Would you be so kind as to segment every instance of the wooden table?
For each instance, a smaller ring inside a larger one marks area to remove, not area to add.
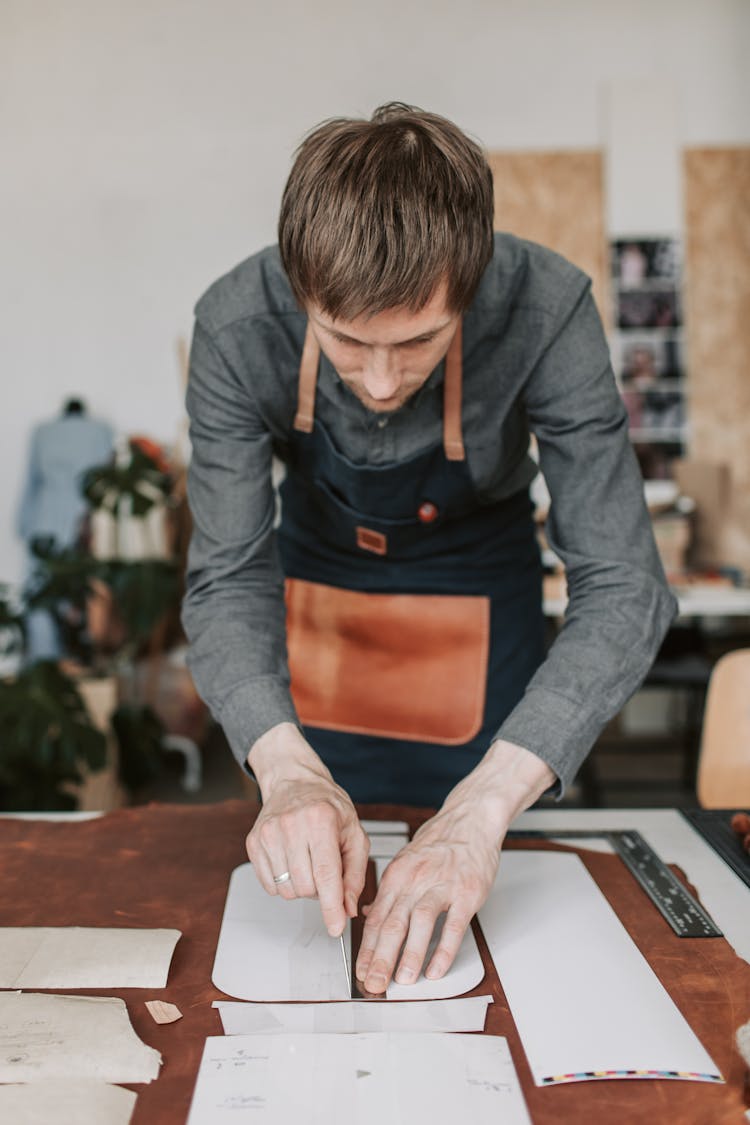
[[[94,820],[41,822],[8,818],[0,820],[0,897],[3,925],[169,926],[183,931],[164,990],[87,990],[81,994],[122,996],[141,1039],[162,1052],[164,1063],[158,1082],[133,1088],[139,1093],[132,1125],[182,1125],[186,1119],[205,1037],[222,1033],[213,1000],[223,998],[210,980],[229,875],[245,859],[244,838],[257,809],[243,801],[214,805],[180,806],[155,805],[118,811]],[[738,1125],[742,1120],[744,1067],[731,1042],[736,1027],[750,1017],[750,968],[723,939],[678,939],[652,906],[617,857],[586,849],[579,853],[641,949],[728,1080],[726,1087],[667,1081],[601,1081],[540,1089],[535,1087],[503,991],[479,931],[477,937],[487,972],[484,982],[473,992],[493,994],[485,1033],[507,1036],[534,1125],[645,1125]],[[709,892],[706,904],[733,940],[750,944],[750,893],[687,825],[680,827],[676,813],[664,812],[649,822],[645,833],[667,861],[687,855],[686,868]],[[519,826],[644,828],[642,814],[560,811],[525,813]],[[144,1006],[144,999],[160,998],[177,1004],[185,1018],[169,1026],[156,1026]],[[405,819],[414,827],[425,813],[392,806],[364,806],[360,814],[372,818]],[[677,852],[670,851],[669,840],[677,841]],[[605,824],[613,816],[622,823]]]

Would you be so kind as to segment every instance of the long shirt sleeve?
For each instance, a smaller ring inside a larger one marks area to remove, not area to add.
[[[271,476],[272,440],[247,389],[198,323],[192,342],[187,406],[191,419],[192,458],[188,478],[188,495],[193,521],[182,621],[190,642],[189,663],[197,688],[224,729],[233,752],[242,765],[256,738],[281,721],[297,721],[290,693],[286,658],[283,578],[277,557],[274,532],[275,502]]]
[[[546,659],[529,684],[524,697],[499,730],[499,736],[533,751],[550,765],[565,788],[603,727],[641,683],[675,614],[676,602],[669,590],[658,555],[645,502],[641,474],[628,437],[627,416],[611,370],[606,342],[589,289],[584,289],[568,318],[548,345],[528,383],[524,397],[530,425],[538,440],[541,466],[552,499],[546,532],[550,546],[565,564],[569,598],[564,625]]]

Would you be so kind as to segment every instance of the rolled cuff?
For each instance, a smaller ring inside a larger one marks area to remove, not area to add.
[[[574,701],[550,689],[531,687],[494,736],[519,746],[535,754],[553,770],[559,780],[559,791],[556,795],[559,800],[572,782],[605,723],[600,714],[586,714],[579,701]]]
[[[248,773],[247,756],[254,743],[267,731],[280,723],[289,722],[300,725],[287,686],[276,675],[254,679],[237,686],[224,702],[218,717],[233,753],[240,766]]]

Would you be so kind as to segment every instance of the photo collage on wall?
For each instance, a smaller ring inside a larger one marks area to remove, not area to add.
[[[645,479],[670,479],[672,459],[685,455],[687,435],[684,338],[680,288],[681,278],[680,243],[674,238],[614,240],[611,245],[614,318],[615,329],[611,340],[613,365],[629,418],[629,432]]]

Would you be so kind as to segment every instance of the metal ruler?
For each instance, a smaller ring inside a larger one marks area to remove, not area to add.
[[[598,838],[608,841],[677,935],[681,937],[718,937],[723,935],[710,916],[636,830],[616,831],[567,829],[562,831],[548,830],[510,830],[508,837],[514,839],[533,838],[556,839]]]

